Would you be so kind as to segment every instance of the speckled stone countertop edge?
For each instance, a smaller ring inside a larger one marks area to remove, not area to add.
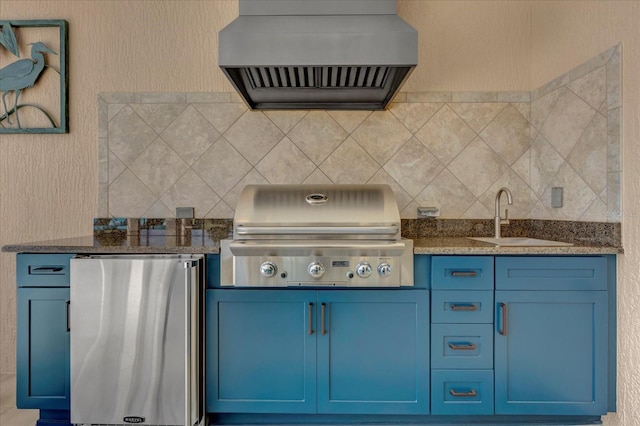
[[[206,244],[200,242],[187,244],[175,238],[158,238],[165,241],[152,241],[148,244],[139,244],[136,240],[112,245],[96,244],[96,239],[92,236],[80,237],[29,243],[2,246],[2,252],[31,253],[41,253],[124,254],[218,254],[220,250],[219,242],[211,240]],[[622,247],[578,245],[559,247],[534,247],[530,246],[522,247],[505,247],[472,240],[462,237],[436,237],[432,238],[420,238],[414,239],[414,254],[471,255],[577,255],[622,254]]]

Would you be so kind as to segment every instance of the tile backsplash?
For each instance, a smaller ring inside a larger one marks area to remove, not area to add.
[[[234,93],[106,93],[98,95],[99,131],[99,217],[175,217],[175,207],[194,207],[196,218],[232,218],[240,190],[249,183],[388,183],[394,189],[403,218],[416,218],[417,207],[438,207],[441,218],[493,218],[495,194],[500,187],[508,186],[515,197],[509,213],[512,218],[620,222],[620,127],[622,110],[620,79],[620,44],[532,92],[440,92],[400,93],[387,111],[250,111]],[[563,208],[551,208],[551,188],[563,187]]]

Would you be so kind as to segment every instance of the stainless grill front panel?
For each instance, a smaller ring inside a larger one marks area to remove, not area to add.
[[[413,241],[401,238],[400,219],[395,197],[389,185],[249,185],[242,192],[235,211],[233,239],[221,241],[221,271],[222,285],[236,286],[283,287],[301,286],[336,287],[396,287],[413,285]]]

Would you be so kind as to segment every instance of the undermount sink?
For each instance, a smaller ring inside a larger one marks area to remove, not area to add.
[[[488,237],[466,237],[469,239],[480,241],[500,246],[538,246],[542,247],[547,246],[553,246],[557,247],[564,246],[573,246],[573,244],[569,243],[547,240],[524,237],[504,237],[500,238]]]

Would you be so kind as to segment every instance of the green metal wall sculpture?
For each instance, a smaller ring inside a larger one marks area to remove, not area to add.
[[[67,54],[68,36],[67,29],[68,23],[64,20],[0,20],[0,133],[68,133],[68,61]],[[44,91],[37,99],[55,99],[59,93],[59,110],[53,113],[47,106],[23,100],[26,91]],[[27,34],[30,30],[49,27],[58,30],[54,40],[40,41],[30,41]],[[20,47],[30,45],[30,57],[9,62],[11,55],[20,58]],[[46,83],[38,84],[46,73],[54,73],[58,78],[47,77]]]

